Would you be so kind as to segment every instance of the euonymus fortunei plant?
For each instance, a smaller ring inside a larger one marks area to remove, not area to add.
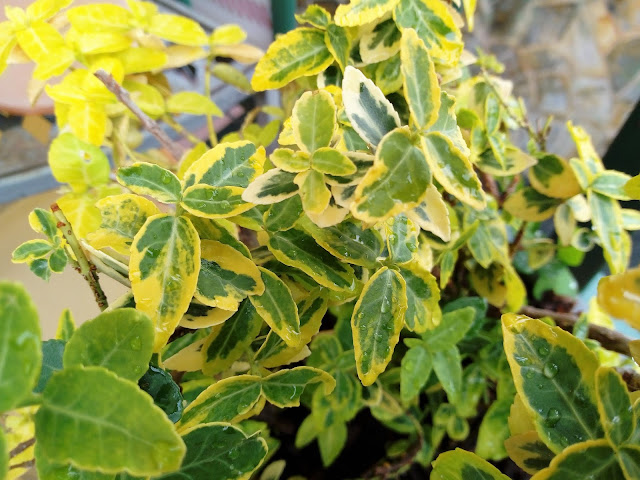
[[[610,314],[640,327],[640,269],[627,270],[631,245],[628,231],[640,229],[640,214],[618,203],[640,197],[640,180],[605,168],[583,128],[567,124],[579,155],[568,161],[546,150],[547,127],[534,129],[494,57],[466,52],[461,35],[462,18],[451,4],[438,0],[354,0],[332,14],[313,4],[298,19],[302,26],[276,39],[264,55],[246,43],[238,26],[224,26],[207,35],[193,20],[158,12],[154,4],[128,0],[128,8],[103,3],[68,8],[72,0],[38,0],[25,10],[6,6],[8,21],[0,24],[0,71],[7,62],[32,61],[37,65],[29,91],[35,97],[44,89],[54,99],[60,134],[51,144],[48,163],[65,192],[50,209],[35,209],[28,221],[41,238],[20,245],[12,256],[45,280],[70,264],[85,277],[103,313],[77,327],[69,310],[62,313],[56,338],[41,342],[37,313],[22,286],[0,283],[0,478],[15,478],[35,463],[40,479],[204,479],[293,478],[279,457],[274,411],[304,405],[309,413],[297,429],[296,448],[316,441],[325,467],[340,457],[357,414],[365,409],[394,435],[384,458],[372,458],[361,478],[396,478],[411,469],[435,479],[506,479],[498,467],[506,457],[535,479],[640,479],[640,405],[633,357],[640,361],[640,345],[611,330]],[[251,111],[240,130],[218,141],[211,117],[222,113],[209,97],[211,74],[244,91],[282,89],[283,109],[267,107]],[[595,244],[601,247],[612,275],[601,280],[597,297],[580,317],[548,309],[555,305],[565,309],[575,291],[570,271]],[[163,71],[205,59],[205,93],[173,92]],[[210,136],[208,146],[183,129],[176,114],[205,115]],[[106,300],[99,278],[107,275],[131,289],[123,298]],[[221,57],[257,64],[251,82]],[[185,150],[167,136],[162,124],[181,133],[193,145]],[[156,137],[164,149],[141,150],[144,131]],[[509,136],[518,129],[529,134],[528,145],[516,145]],[[469,27],[476,2],[462,0]],[[276,118],[265,125],[255,123],[262,111]],[[108,153],[117,168],[112,178]]]

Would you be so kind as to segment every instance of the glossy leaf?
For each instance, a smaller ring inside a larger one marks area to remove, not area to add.
[[[560,202],[559,200],[543,195],[533,188],[529,187],[518,190],[513,194],[508,197],[504,204],[504,209],[516,217],[523,220],[536,222],[545,220],[553,215]]]
[[[451,239],[451,223],[449,217],[449,211],[438,189],[431,183],[427,188],[426,194],[422,202],[412,210],[406,212],[406,215],[417,225],[423,230],[431,232],[447,242]]]
[[[323,174],[314,170],[309,170],[299,174],[293,181],[301,188],[299,192],[304,210],[308,213],[315,214],[320,214],[328,207],[331,197],[331,193],[325,183]]]
[[[451,194],[461,201],[476,209],[483,209],[486,203],[480,182],[467,157],[448,137],[438,132],[433,132],[422,136],[422,146],[425,157],[430,166],[436,180]]]
[[[453,479],[476,480],[508,480],[508,477],[504,475],[495,467],[471,452],[456,448],[455,450],[446,452],[439,455],[437,459],[433,462],[433,470],[430,477],[431,480],[449,480]]]
[[[153,404],[152,399],[131,382],[120,378],[100,367],[76,368],[64,370],[52,377],[43,393],[43,403],[35,417],[37,442],[43,454],[50,461],[63,464],[70,462],[79,468],[98,469],[104,472],[116,473],[125,469],[133,475],[157,475],[180,467],[185,451],[184,443],[175,432],[170,421],[160,409]]]
[[[183,439],[188,451],[178,472],[166,474],[155,478],[165,480],[195,480],[203,478],[214,480],[234,480],[240,478],[248,478],[260,465],[266,456],[268,451],[267,444],[263,438],[256,435],[248,436],[238,428],[225,423],[207,423],[195,427],[183,433]]]
[[[399,0],[354,0],[347,5],[342,5],[337,8],[335,15],[335,20],[338,25],[345,26],[354,26],[363,25],[381,17],[393,9]]]
[[[350,66],[345,69],[342,87],[343,91],[343,100],[346,113],[353,128],[367,143],[376,146],[387,133],[400,126],[400,119],[392,105],[384,96],[382,92],[371,80],[366,78],[361,71]]]
[[[233,316],[220,325],[212,327],[211,333],[206,339],[202,348],[203,364],[202,371],[208,375],[212,375],[223,371],[232,365],[245,351],[258,334],[262,325],[262,319],[250,301],[246,298]]]
[[[546,196],[556,198],[569,198],[581,192],[581,189],[573,171],[565,160],[555,155],[545,155],[537,159],[537,164],[532,167],[529,172],[529,179],[532,185],[537,191]]]
[[[357,172],[357,167],[347,156],[331,148],[320,148],[314,152],[311,158],[311,167],[317,171],[325,174],[337,176],[344,176],[353,174]]]
[[[527,409],[534,419],[535,427],[541,438],[551,450],[557,453],[569,446],[588,440],[601,438],[603,434],[596,404],[595,374],[598,364],[594,354],[578,339],[557,327],[551,327],[541,321],[514,314],[507,314],[502,316],[505,351],[514,377],[515,386]],[[542,389],[546,395],[539,395]]]
[[[129,275],[137,309],[147,314],[155,322],[155,332],[154,351],[159,351],[173,332],[188,307],[196,287],[200,265],[200,242],[197,231],[186,217],[174,217],[163,213],[148,218],[143,227],[135,236],[131,247],[130,270]]]
[[[628,264],[630,252],[628,246],[625,248],[625,242],[624,235],[626,235],[622,228],[622,217],[620,205],[617,201],[594,191],[589,191],[587,196],[592,215],[592,220],[593,228],[599,237],[606,261],[612,273],[620,273],[625,270]]]
[[[262,173],[265,159],[265,152],[263,148],[257,148],[249,141],[220,143],[203,155],[188,168],[184,175],[184,182],[185,188],[197,184],[207,185],[213,187],[237,187],[246,188],[256,177]]]
[[[324,70],[333,62],[333,57],[324,42],[324,32],[316,29],[308,28],[298,28],[279,37],[271,44],[266,53],[257,64],[252,80],[252,87],[257,91],[279,88],[300,77],[314,75]]]
[[[181,185],[179,179],[171,172],[157,165],[141,162],[137,162],[131,166],[120,168],[117,173],[117,178],[119,183],[139,195],[148,195],[163,203],[176,203],[180,198]]]
[[[349,34],[349,30],[332,23],[327,26],[325,34],[325,44],[343,71],[348,64],[350,49],[351,51],[351,38]]]
[[[33,240],[30,240],[19,245],[12,253],[12,257],[11,259],[13,263],[19,263],[30,262],[36,259],[44,257],[52,251],[52,244],[44,240],[37,239]]]
[[[390,360],[404,322],[404,316],[407,306],[406,285],[404,280],[398,272],[383,267],[374,274],[365,286],[355,306],[351,322],[358,375],[364,386],[371,385],[385,369]]]
[[[334,133],[335,125],[336,107],[331,94],[324,90],[320,90],[313,92],[305,92],[295,103],[292,113],[292,127],[295,140],[298,145],[306,152],[312,153],[319,148],[328,146]]]
[[[415,29],[419,37],[424,43],[434,61],[444,64],[455,65],[462,50],[461,34],[451,14],[440,0],[400,0],[394,11],[394,19],[401,31],[411,28]]]
[[[264,292],[259,295],[254,295],[249,298],[257,312],[280,338],[289,346],[294,347],[298,346],[301,340],[300,329],[300,323],[297,308],[289,289],[283,281],[276,275],[270,271],[259,266],[262,280],[264,284]]]
[[[627,446],[622,446],[618,451],[619,464],[626,478],[629,479],[637,478],[640,474],[640,448],[636,445],[631,445]]]
[[[332,254],[345,262],[370,268],[375,266],[384,246],[381,237],[375,229],[365,229],[354,220],[346,220],[336,225],[325,228],[320,228],[310,221],[304,218],[297,224],[313,237],[319,245]]]
[[[312,4],[307,7],[307,9],[302,13],[294,15],[297,21],[300,25],[307,23],[317,28],[326,28],[329,23],[331,19],[329,12],[319,5]]]
[[[141,389],[152,397],[155,405],[162,409],[169,419],[175,423],[180,419],[183,409],[183,398],[181,393],[181,389],[173,380],[171,374],[164,370],[150,364],[148,369],[138,382]]]
[[[532,475],[541,470],[547,467],[555,455],[540,439],[536,431],[531,431],[522,433],[509,437],[504,443],[505,448],[510,458],[521,468],[526,472]]]
[[[408,350],[402,359],[401,369],[400,393],[403,402],[407,403],[418,395],[425,385],[431,374],[432,370],[432,357],[423,345],[416,345]]]
[[[256,178],[242,194],[242,198],[244,201],[259,205],[267,205],[280,202],[297,194],[300,187],[294,181],[296,174],[274,168]]]
[[[300,398],[307,386],[314,383],[322,382],[324,385],[324,394],[328,395],[334,390],[336,383],[332,376],[322,370],[306,366],[302,366],[291,369],[286,369],[270,375],[266,377],[262,380],[262,386],[263,392],[267,400],[280,408],[291,407],[295,407],[300,405]]]
[[[420,333],[434,327],[440,319],[441,313],[438,303],[440,299],[440,291],[435,278],[423,265],[418,262],[411,262],[400,267],[399,271],[405,281],[408,305],[404,320],[408,329]]]
[[[342,262],[318,245],[312,236],[297,228],[293,228],[286,231],[278,232],[269,237],[268,248],[278,260],[286,265],[298,268],[311,277],[317,282],[331,290],[351,292],[356,288],[356,280],[352,268]]]
[[[392,18],[389,18],[375,25],[372,30],[365,33],[360,40],[359,51],[361,60],[367,64],[371,64],[381,62],[388,59],[397,54],[401,47],[401,34]]]
[[[240,187],[230,186],[213,187],[208,185],[193,185],[185,190],[182,199],[181,205],[186,210],[193,215],[206,218],[215,219],[226,218],[238,215],[252,208],[253,205],[244,201],[243,196],[244,189]]]
[[[40,344],[41,333],[36,309],[25,289],[20,284],[2,281],[0,287],[0,412],[4,412],[15,408],[26,395],[30,393],[37,381],[42,361],[42,354]]]
[[[327,298],[319,288],[313,292],[298,305],[300,323],[301,345],[297,347],[288,347],[284,341],[273,331],[269,332],[266,339],[260,348],[255,354],[254,359],[267,368],[271,368],[289,363],[294,359],[304,350],[304,346],[311,341],[311,338],[318,333],[323,318],[327,310],[328,304]]]
[[[249,259],[232,247],[212,240],[201,240],[201,251],[200,270],[196,290],[194,295],[198,300],[206,305],[232,311],[236,310],[240,302],[249,295],[262,295],[265,289],[260,272],[253,261]]]
[[[267,231],[274,232],[283,230],[287,230],[293,227],[303,214],[303,207],[299,196],[295,196],[274,204],[264,213],[264,224]]]
[[[106,368],[122,378],[133,380],[138,380],[146,370],[151,357],[154,339],[154,331],[153,324],[147,315],[134,309],[124,308],[101,314],[94,319],[84,323],[76,331],[64,349],[64,368],[70,368],[76,366],[97,366]]]
[[[377,149],[374,165],[367,173],[355,190],[356,200],[351,208],[352,213],[361,220],[372,223],[417,206],[425,196],[426,190],[431,181],[431,172],[424,155],[420,148],[414,142],[408,127],[403,127],[394,130],[384,136]]]
[[[262,392],[261,378],[254,375],[237,375],[216,382],[204,390],[184,411],[178,427],[182,431],[196,426],[202,423],[217,422],[229,422],[234,423],[245,417],[247,412],[251,412],[259,400]]]
[[[609,479],[624,478],[613,449],[606,440],[592,440],[573,445],[567,448],[554,458],[548,467],[535,475],[535,480],[550,480],[554,479],[561,480],[575,480],[587,478],[597,471],[598,478]]]
[[[277,148],[269,157],[274,166],[286,172],[296,173],[305,171],[310,168],[310,160],[308,155],[300,151],[296,151],[286,148]]]
[[[99,229],[89,235],[88,239],[93,247],[100,249],[109,247],[124,255],[129,255],[132,242],[135,236],[150,216],[160,214],[159,210],[153,202],[135,194],[123,194],[106,197],[95,204],[101,215],[101,223]]]
[[[404,78],[404,90],[411,112],[413,120],[419,128],[429,128],[436,120],[440,107],[440,89],[434,65],[424,44],[414,29],[405,29],[402,35],[401,57],[402,61],[402,70]]]
[[[631,403],[625,382],[617,372],[611,368],[603,367],[599,367],[596,373],[596,388],[598,399],[598,408],[600,415],[600,420],[604,429],[606,436],[613,445],[620,445],[628,439],[632,432],[634,425],[634,416]]]

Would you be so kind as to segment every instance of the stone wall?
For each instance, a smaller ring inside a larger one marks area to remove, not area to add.
[[[564,126],[569,119],[585,127],[592,137],[599,153],[603,154],[640,97],[640,0],[479,0],[475,31],[469,45],[477,45],[495,54],[506,66],[504,76],[514,81],[514,93],[524,98],[531,117],[540,121],[550,114],[555,118],[548,146],[550,150],[568,156],[575,152]]]

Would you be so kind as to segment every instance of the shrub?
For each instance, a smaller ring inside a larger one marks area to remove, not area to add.
[[[368,458],[368,467],[356,476],[393,479],[412,469],[434,479],[507,479],[492,463],[508,458],[536,479],[636,478],[640,476],[640,411],[633,354],[638,361],[639,346],[611,329],[611,314],[638,326],[639,269],[627,270],[631,245],[628,231],[640,229],[640,213],[620,207],[619,200],[640,199],[639,180],[605,168],[582,127],[567,124],[579,155],[567,161],[545,149],[549,127],[534,129],[494,57],[464,50],[458,13],[441,0],[355,0],[338,8],[334,16],[315,4],[297,18],[303,26],[277,38],[265,54],[246,44],[238,26],[226,25],[207,35],[193,20],[157,12],[154,4],[128,0],[129,9],[104,3],[69,8],[70,0],[38,0],[25,10],[6,6],[8,21],[0,24],[0,68],[25,56],[36,64],[31,92],[45,91],[53,98],[60,135],[50,144],[49,165],[65,192],[50,209],[34,209],[28,221],[41,237],[18,246],[12,257],[46,280],[69,264],[84,276],[103,313],[76,328],[69,310],[62,313],[56,339],[41,342],[37,314],[23,287],[5,281],[0,286],[0,411],[5,412],[0,475],[14,478],[35,462],[40,478],[125,479],[129,478],[198,479],[281,478],[276,410],[305,405],[309,415],[297,427],[296,448],[317,441],[324,466],[338,459],[363,409],[392,433],[383,458]],[[251,111],[241,129],[218,141],[211,117],[222,113],[208,96],[211,74],[243,90],[282,89],[283,108],[265,107]],[[576,293],[571,270],[595,244],[600,246],[613,275],[600,281],[598,297],[580,317],[562,312]],[[163,71],[204,59],[207,94],[172,92]],[[177,114],[203,115],[209,128],[208,146],[180,126]],[[103,274],[131,288],[124,297],[108,302],[99,284]],[[221,57],[257,64],[251,82]],[[186,151],[166,135],[162,122],[193,143]],[[163,149],[141,150],[143,130],[156,137]],[[526,149],[510,140],[516,129],[528,133]],[[255,123],[262,112],[275,118],[266,125]],[[463,2],[469,21],[476,2]],[[117,168],[113,182],[107,152]]]

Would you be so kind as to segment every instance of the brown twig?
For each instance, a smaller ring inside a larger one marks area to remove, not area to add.
[[[79,242],[72,229],[72,227],[60,208],[57,203],[53,203],[50,207],[53,214],[58,221],[57,226],[62,233],[75,256],[79,273],[84,277],[93,292],[97,304],[101,311],[104,311],[108,306],[107,298],[99,282],[95,267],[88,260]]]
[[[496,180],[491,176],[481,170],[478,169],[477,172],[483,186],[484,190],[491,194],[499,203],[501,196]]]
[[[9,452],[9,458],[12,458],[18,455],[24,451],[31,446],[35,444],[35,437],[20,443],[13,449]]]
[[[527,223],[526,221],[523,221],[515,236],[514,241],[510,244],[509,249],[510,256],[512,259],[516,252],[517,253],[520,248],[521,243],[523,239]]]
[[[516,189],[518,184],[520,180],[520,174],[515,174],[511,181],[504,190],[500,197],[498,201],[498,207],[502,207],[507,198],[513,194]]]
[[[631,356],[629,344],[631,340],[623,334],[599,325],[590,324],[588,327],[588,337],[599,342],[604,349],[623,354],[627,356]],[[568,331],[572,331],[579,318],[578,314],[570,313],[560,313],[545,309],[538,308],[530,306],[525,306],[519,312],[533,318],[551,317],[561,329]]]
[[[639,391],[640,389],[640,375],[633,370],[624,368],[617,368],[617,372],[620,374],[627,385],[630,392]]]
[[[162,129],[160,125],[143,112],[133,101],[128,91],[121,86],[113,77],[113,76],[104,70],[98,69],[94,74],[116,97],[122,103],[139,119],[144,128],[152,134],[162,145],[176,163],[180,160],[184,152],[183,148],[177,143],[173,141]]]
[[[35,461],[36,460],[32,459],[18,464],[10,465],[8,469],[28,468],[35,466]]]

